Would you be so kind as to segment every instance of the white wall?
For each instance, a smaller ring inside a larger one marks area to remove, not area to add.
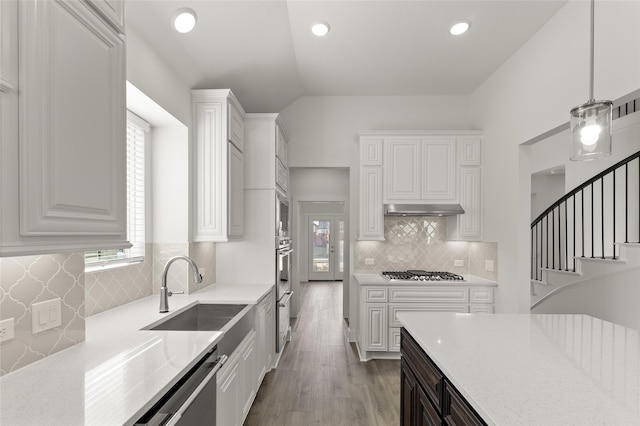
[[[551,205],[565,194],[565,177],[564,173],[560,174],[536,173],[531,176],[531,221],[532,221]]]
[[[588,60],[589,2],[575,0],[568,3],[517,52],[471,95],[472,114],[477,127],[484,130],[483,160],[485,205],[485,240],[499,242],[500,272],[497,311],[512,312],[529,312],[529,239],[531,155],[529,147],[519,149],[519,145],[567,122],[570,108],[586,101],[588,96]],[[596,11],[596,45],[595,94],[598,99],[605,98],[614,100],[640,88],[640,2],[600,1]]]
[[[176,126],[172,127],[153,127],[152,148],[153,225],[153,241],[159,243],[185,243],[189,241],[188,229],[189,215],[189,162],[188,129],[184,126]]]
[[[191,120],[190,87],[181,80],[154,51],[149,47],[148,43],[129,27],[127,27],[127,67],[126,71],[127,79],[154,101],[185,125],[190,126]]]

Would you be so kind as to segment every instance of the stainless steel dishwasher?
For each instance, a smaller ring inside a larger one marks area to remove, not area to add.
[[[227,359],[227,355],[218,355],[217,347],[208,353],[165,394],[135,425],[162,426],[169,426],[178,425],[183,426],[200,425],[216,425],[216,393],[217,385],[215,376]]]

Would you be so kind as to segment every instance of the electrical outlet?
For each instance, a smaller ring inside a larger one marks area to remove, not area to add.
[[[454,260],[454,266],[459,267],[463,267],[464,265],[464,260]]]
[[[14,338],[14,318],[11,318],[0,321],[0,342],[8,341]]]
[[[366,258],[365,261],[365,265],[374,265],[375,263],[375,262],[374,258]]]
[[[201,276],[204,278],[206,273],[206,269],[204,268],[200,268],[199,271]]]
[[[485,270],[491,272],[495,271],[494,270],[494,261],[492,260],[485,260]]]

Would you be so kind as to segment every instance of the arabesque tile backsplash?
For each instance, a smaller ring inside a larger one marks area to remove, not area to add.
[[[84,256],[80,253],[72,254],[57,254],[8,258],[0,258],[0,319],[14,318],[14,339],[0,343],[0,375],[10,372],[83,341],[85,337],[85,301]],[[61,326],[32,335],[32,304],[56,298],[61,298]]]
[[[385,217],[384,231],[385,241],[360,241],[355,244],[355,273],[372,273],[376,274],[386,270],[391,271],[399,270],[416,269],[447,271],[463,275],[470,274],[497,282],[497,243],[456,241],[447,241],[447,219],[439,217]],[[490,272],[485,270],[485,260],[490,260],[494,262],[494,271]],[[460,260],[464,261],[464,266],[455,266],[454,260]],[[368,259],[373,260],[373,264],[367,264]]]
[[[114,268],[107,268],[85,273],[84,253],[60,254],[0,258],[0,319],[15,318],[14,339],[0,343],[0,375],[6,374],[85,340],[85,318],[150,295],[159,291],[161,274],[166,260],[175,255],[188,255],[195,259],[200,268],[205,268],[204,285],[194,286],[186,262],[176,262],[171,268],[168,281],[171,290],[193,292],[215,282],[215,243],[186,243],[182,244],[146,244],[145,262]],[[33,335],[31,328],[31,304],[52,299],[59,297],[62,302],[62,325]]]

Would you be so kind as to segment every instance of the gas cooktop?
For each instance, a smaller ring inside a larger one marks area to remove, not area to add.
[[[441,271],[408,270],[406,271],[383,271],[381,276],[390,281],[464,281],[463,276],[449,272]]]

